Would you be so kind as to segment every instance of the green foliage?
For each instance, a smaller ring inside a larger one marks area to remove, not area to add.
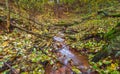
[[[112,31],[111,29],[106,35],[105,33],[105,40],[106,38],[109,42],[107,45],[103,46],[102,50],[97,53],[93,59],[94,62],[98,62],[100,59],[108,57],[110,54],[114,54],[115,55],[116,53],[117,52],[113,53],[114,50],[120,50],[120,23],[118,23],[113,29],[112,27]]]
[[[119,30],[120,26],[120,23],[118,23],[114,28],[107,33],[105,35],[105,39],[111,40],[116,38],[116,35],[117,37],[120,33],[120,28]]]
[[[19,0],[20,7],[21,7],[26,10],[33,12],[37,11],[41,11],[43,9],[42,6],[46,3],[47,3],[48,0]]]
[[[41,34],[42,35],[44,33],[51,37],[55,36],[56,33],[60,31],[64,31],[62,26],[68,27],[64,29],[70,32],[66,34],[65,35],[66,41],[65,41],[68,45],[81,51],[80,53],[82,53],[89,56],[89,60],[93,69],[101,74],[119,74],[118,70],[117,69],[119,63],[119,59],[117,60],[112,60],[111,57],[107,57],[107,56],[111,54],[113,50],[120,50],[120,33],[119,29],[120,23],[119,24],[115,26],[116,23],[118,23],[119,18],[102,18],[101,15],[97,16],[94,12],[95,15],[90,16],[90,21],[89,19],[82,23],[75,25],[74,25],[70,22],[76,19],[80,21],[81,21],[81,17],[85,17],[83,16],[89,17],[87,16],[91,14],[85,14],[79,13],[83,15],[82,16],[76,15],[71,18],[65,18],[71,23],[66,25],[66,19],[61,19],[65,21],[64,22],[60,20],[56,19],[51,19],[45,15],[43,15],[40,19],[36,19],[39,21],[37,22],[42,22],[44,25],[41,27],[46,29],[41,31],[40,25],[37,25],[37,28],[33,28],[32,32],[36,32]],[[0,67],[3,66],[3,63],[10,60],[10,59],[15,57],[17,55],[21,57],[16,59],[18,60],[14,60],[14,66],[10,66],[13,68],[17,70],[18,69],[25,69],[26,72],[20,73],[23,74],[44,74],[44,67],[39,63],[50,60],[50,64],[54,65],[55,61],[51,56],[55,57],[51,50],[53,50],[52,47],[52,38],[47,38],[43,36],[39,38],[33,35],[27,34],[27,32],[24,32],[18,29],[15,29],[12,33],[0,35]],[[103,9],[112,5],[115,6],[112,4],[118,5],[114,2],[117,2],[117,0],[69,0],[60,0],[60,4],[68,4],[71,8],[73,12],[75,10],[73,9],[78,9],[79,12],[83,11],[83,13],[85,12],[89,12],[91,13],[100,9]],[[49,4],[49,0],[18,0],[20,5],[18,6],[22,7],[19,9],[24,12],[23,15],[27,13],[27,14],[32,13],[40,12],[44,10],[45,5]],[[82,42],[82,38],[86,35],[84,34],[95,34],[98,33],[105,33],[105,39],[109,41],[108,45],[104,40],[98,40],[98,41],[93,38],[89,40],[83,40]],[[94,63],[90,61],[93,57],[93,56],[97,56],[94,53],[95,53],[100,50],[100,54],[99,51],[97,55],[98,60],[101,56],[103,58],[106,56],[107,58],[96,63]],[[116,51],[118,52],[115,52],[115,58],[119,57],[120,53],[120,51]],[[27,28],[25,23],[21,24],[17,24],[25,28]],[[45,55],[39,48],[43,48],[43,51],[47,53],[49,55]],[[79,71],[76,67],[72,69],[77,73],[79,72]],[[54,26],[53,24],[56,23],[57,22],[62,25],[58,26]],[[3,74],[7,74],[9,70],[7,70],[3,72]],[[47,21],[47,23],[43,21],[40,20],[43,19],[46,18],[45,21]],[[54,5],[54,0],[53,2],[50,6]],[[37,45],[37,48],[32,47]],[[49,11],[50,14],[53,11]],[[27,20],[23,20],[24,23]],[[85,51],[82,49],[86,48]],[[38,15],[38,17],[41,16],[41,15]],[[106,50],[102,50],[100,49],[104,49]],[[51,16],[50,16],[50,17],[54,18]]]
[[[61,0],[62,3],[66,3],[71,4],[75,2],[77,0]]]
[[[58,4],[62,4],[60,5],[64,4],[68,4],[70,7],[75,8],[75,10],[78,9],[78,11],[91,12],[89,13],[96,11],[100,10],[98,9],[104,9],[102,8],[107,7],[113,5],[115,3],[117,3],[117,0],[112,1],[114,0],[105,0],[107,1],[101,0],[96,0],[98,1],[92,0],[53,0],[52,2],[53,4],[57,1],[61,2]],[[41,11],[39,10],[44,10],[44,5],[47,4],[51,4],[49,0],[19,0],[19,3],[21,7],[26,9],[31,10],[31,9],[34,10],[32,9],[39,11],[37,10]],[[75,4],[74,7],[71,6],[74,4]],[[85,9],[87,10],[84,10]]]

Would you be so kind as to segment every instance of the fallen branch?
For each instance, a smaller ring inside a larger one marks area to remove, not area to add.
[[[10,67],[14,65],[14,63],[13,62],[21,56],[15,56],[15,57],[11,59],[6,62],[3,63],[5,64],[1,67],[0,68],[0,73],[6,70],[11,69],[12,70],[14,68]],[[15,72],[15,74],[16,74],[16,73]],[[18,73],[17,72],[17,74],[18,74]]]
[[[80,24],[87,20],[89,20],[92,16],[91,14],[90,16],[83,18],[80,19],[80,21],[76,21],[68,22],[63,22],[59,23],[59,22],[55,24],[52,25],[57,26],[62,26],[67,27],[75,25]]]
[[[5,61],[4,65],[5,65],[11,70],[13,74],[20,74],[18,72],[7,63]]]
[[[11,23],[11,26],[18,29],[26,32],[30,34],[34,35],[38,37],[45,37],[52,38],[50,36],[46,35],[41,35],[37,33],[35,33],[31,31],[30,31],[16,25],[18,24],[16,23]],[[13,24],[17,24],[15,25]]]
[[[41,37],[41,35],[33,32],[20,27],[15,25],[12,25],[12,27],[13,27],[26,32],[33,35],[40,37]]]
[[[94,38],[102,40],[104,40],[103,36],[104,38],[104,33],[96,33],[94,34],[88,34],[84,35],[83,39],[81,40],[88,40]]]
[[[104,11],[99,11],[97,12],[99,16],[99,14],[104,14],[105,17],[114,17],[112,18],[116,17],[120,17],[120,14],[110,14]]]

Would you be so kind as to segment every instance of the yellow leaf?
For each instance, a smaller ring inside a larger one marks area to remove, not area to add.
[[[116,69],[116,64],[114,64],[112,63],[110,67],[113,71],[114,70]]]
[[[3,47],[8,46],[9,42],[7,41],[3,42],[2,45]]]

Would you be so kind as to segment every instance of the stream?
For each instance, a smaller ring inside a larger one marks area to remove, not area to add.
[[[58,61],[60,62],[58,63],[54,66],[51,66],[51,68],[48,64],[47,68],[50,69],[48,73],[48,71],[44,74],[76,74],[72,69],[74,67],[78,69],[79,70],[81,71],[78,73],[77,74],[93,74],[91,71],[91,70],[88,60],[86,56],[80,54],[80,52],[76,52],[75,49],[71,48],[66,44],[65,40],[64,36],[65,37],[63,33],[59,32],[56,36],[53,37],[53,46],[55,53],[56,56]],[[57,69],[53,68],[56,67],[57,67]]]

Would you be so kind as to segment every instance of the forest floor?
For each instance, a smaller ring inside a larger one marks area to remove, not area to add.
[[[37,24],[32,22],[34,25],[30,26],[26,20],[21,18],[23,20],[21,25],[21,20],[17,19],[18,20],[16,25],[23,28],[21,31],[21,29],[17,28],[14,28],[11,32],[11,33],[2,32],[0,35],[0,72],[1,74],[5,74],[9,73],[13,71],[14,73],[15,71],[20,72],[21,70],[21,74],[43,74],[44,72],[44,68],[42,64],[39,63],[49,60],[51,64],[54,60],[54,56],[52,52],[49,51],[53,49],[52,43],[53,45],[53,38],[57,33],[61,32],[65,34],[65,36],[66,44],[70,46],[71,48],[75,48],[80,54],[85,55],[88,57],[88,60],[90,64],[93,69],[101,74],[109,74],[107,73],[114,74],[119,74],[120,72],[120,64],[119,59],[110,56],[106,58],[99,61],[100,62],[95,63],[91,61],[96,52],[97,52],[102,49],[102,46],[106,44],[106,41],[103,40],[98,37],[89,38],[89,35],[94,35],[98,33],[106,33],[110,30],[119,22],[120,22],[120,18],[116,17],[115,18],[111,17],[104,17],[103,15],[99,15],[96,13],[91,13],[93,14],[85,15],[80,15],[78,14],[67,17],[61,19],[51,18],[43,15],[44,19],[40,16],[39,19],[42,24],[40,25]],[[3,15],[3,11],[0,11],[0,14]],[[117,11],[120,7],[119,7],[115,10]],[[22,30],[24,29],[25,29],[27,30]],[[14,16],[16,15],[11,15]]]

